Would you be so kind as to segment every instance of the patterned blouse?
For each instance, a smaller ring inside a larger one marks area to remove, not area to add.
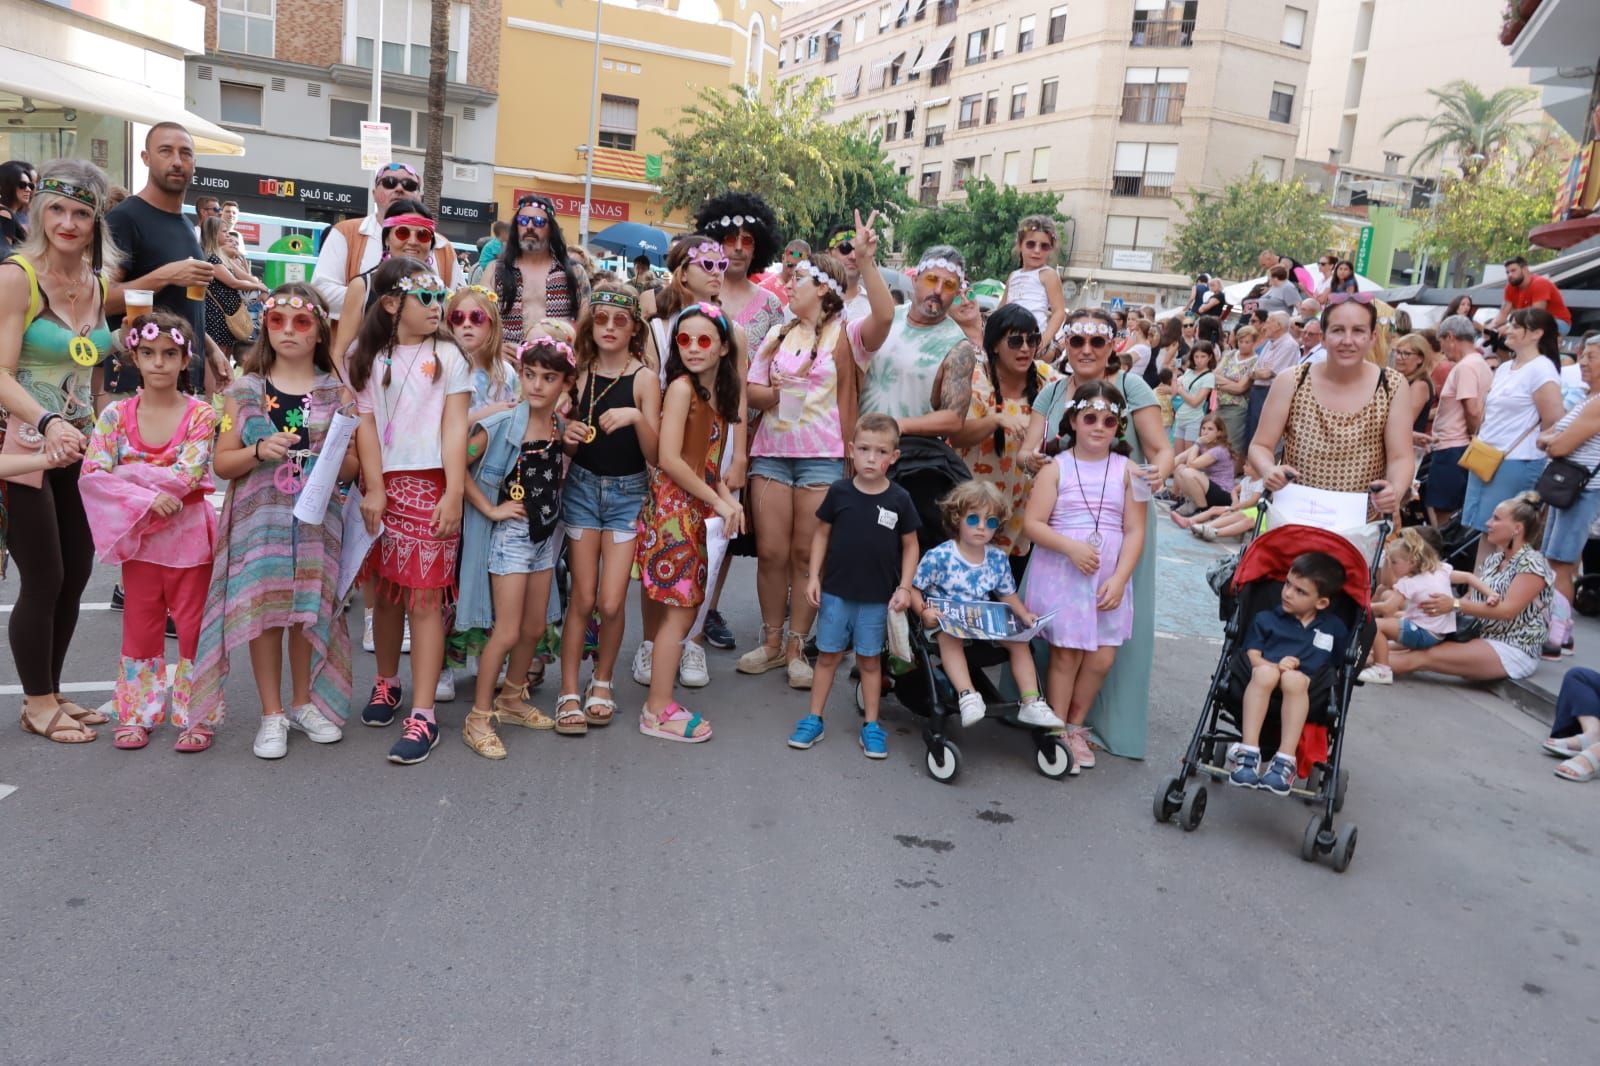
[[[1008,416],[1021,416],[1022,432],[1005,431],[1003,450],[997,451],[993,433],[989,434],[974,445],[962,450],[961,457],[975,478],[994,484],[1011,506],[1011,515],[998,531],[992,544],[1011,555],[1020,556],[1030,553],[1031,545],[1022,528],[1032,478],[1018,460],[1028,419],[1033,409],[1024,398],[1004,398],[997,402],[986,359],[975,366],[972,381],[972,395],[967,417],[978,420],[992,413]],[[1034,368],[1040,391],[1061,376],[1046,363],[1036,361]]]
[[[1300,485],[1336,492],[1367,493],[1372,482],[1384,478],[1387,467],[1384,433],[1392,398],[1407,386],[1403,375],[1391,368],[1383,368],[1373,394],[1363,407],[1351,413],[1330,410],[1317,399],[1311,379],[1311,365],[1297,369],[1298,378],[1284,432],[1284,463],[1298,471]]]
[[[1504,552],[1497,552],[1489,557],[1479,569],[1479,575],[1497,594],[1504,597],[1517,576],[1526,573],[1538,575],[1543,583],[1539,593],[1518,615],[1508,620],[1484,619],[1479,630],[1479,636],[1516,647],[1534,656],[1539,655],[1549,633],[1549,612],[1552,599],[1553,573],[1544,556],[1531,545],[1525,545],[1503,565]]]

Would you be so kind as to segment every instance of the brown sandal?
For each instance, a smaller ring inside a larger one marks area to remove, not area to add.
[[[81,744],[93,742],[98,735],[71,718],[64,705],[58,705],[54,713],[44,729],[37,728],[28,718],[25,709],[20,716],[20,726],[25,733],[41,736],[54,743],[67,744]],[[71,739],[60,736],[64,733],[75,733],[82,734],[79,738]]]
[[[64,709],[70,717],[81,725],[91,726],[108,724],[112,720],[98,709],[92,710],[83,707],[71,701],[58,698],[58,705]]]

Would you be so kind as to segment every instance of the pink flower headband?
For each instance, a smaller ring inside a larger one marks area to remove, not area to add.
[[[273,295],[262,301],[263,311],[275,307],[288,307],[295,310],[305,309],[311,311],[320,319],[326,321],[327,315],[323,308],[318,304],[299,295]]]
[[[688,258],[692,260],[703,255],[710,256],[719,256],[723,251],[722,245],[711,242],[703,242],[691,250]]]
[[[147,320],[144,325],[136,330],[130,330],[129,340],[155,341],[161,334],[162,328],[153,320]],[[189,348],[188,341],[182,330],[177,327],[172,327],[167,331],[173,341],[188,354]]]
[[[525,353],[539,347],[551,347],[559,354],[564,356],[568,365],[575,368],[577,364],[574,349],[568,344],[549,337],[541,336],[522,343],[518,346],[517,353],[520,362]]]

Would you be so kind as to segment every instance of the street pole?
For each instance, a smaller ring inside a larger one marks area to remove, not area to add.
[[[377,0],[377,23],[374,36],[372,95],[370,121],[375,122],[381,121],[382,70],[382,57],[383,43],[382,32],[384,5],[384,0]]]
[[[581,208],[580,223],[580,245],[586,247],[589,237],[589,231],[592,197],[594,153],[597,136],[597,110],[599,95],[598,77],[600,70],[600,49],[603,0],[595,0],[596,8],[591,89],[590,112],[587,130],[588,147],[585,156],[584,200]]]

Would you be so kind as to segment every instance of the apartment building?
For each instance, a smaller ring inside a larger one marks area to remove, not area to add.
[[[206,160],[196,171],[195,189],[239,202],[245,213],[333,222],[368,211],[372,174],[360,167],[360,123],[370,117],[375,53],[381,67],[380,120],[391,124],[392,158],[422,171],[426,146],[430,0],[209,0],[205,5],[205,53],[187,59],[187,92],[195,110],[245,138],[246,154],[238,159]],[[484,234],[497,213],[492,187],[498,108],[500,0],[451,5],[444,139],[445,163],[439,222],[446,235],[469,244]]]
[[[781,74],[829,79],[839,119],[864,118],[910,183],[913,195],[928,205],[961,196],[964,182],[981,175],[1003,184],[1055,193],[1070,221],[1065,273],[1092,300],[1152,301],[1189,283],[1173,273],[1169,243],[1185,210],[1177,195],[1219,188],[1256,167],[1274,179],[1292,172],[1318,0],[813,0],[786,8],[778,48]]]

